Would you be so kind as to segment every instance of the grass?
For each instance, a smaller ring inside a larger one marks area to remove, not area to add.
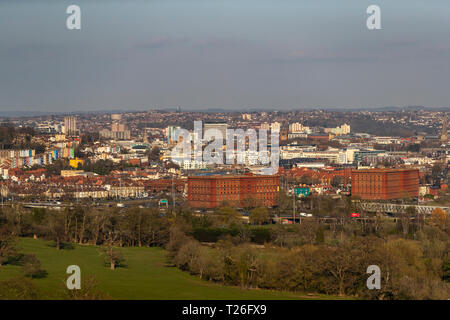
[[[207,282],[180,270],[174,267],[166,267],[165,251],[160,248],[140,248],[134,247],[121,249],[126,259],[126,267],[112,270],[104,266],[104,259],[99,253],[99,247],[74,245],[73,249],[56,250],[53,242],[37,239],[23,238],[18,242],[21,253],[34,253],[41,262],[42,268],[49,274],[44,278],[31,280],[39,287],[42,299],[51,299],[55,297],[55,293],[63,290],[68,276],[65,272],[68,265],[78,265],[81,269],[81,278],[92,275],[100,284],[100,289],[114,299],[127,299],[194,300],[198,299],[227,300],[253,299],[257,300],[280,299],[333,299],[337,297],[323,296],[306,296],[294,293],[263,290],[249,290]],[[0,281],[21,275],[21,267],[14,265],[0,266]]]

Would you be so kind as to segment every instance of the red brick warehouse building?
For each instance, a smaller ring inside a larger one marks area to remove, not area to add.
[[[236,207],[244,207],[252,204],[256,206],[273,206],[277,204],[280,184],[280,179],[278,175],[252,176],[241,175],[243,176],[213,175],[211,176],[194,176],[188,177],[188,202],[191,207],[202,208],[214,208],[218,207],[225,201]]]
[[[397,199],[407,197],[417,197],[419,192],[419,169],[366,169],[364,170],[352,170],[351,175],[351,192],[352,196],[358,196],[363,199],[372,200],[382,200]]]

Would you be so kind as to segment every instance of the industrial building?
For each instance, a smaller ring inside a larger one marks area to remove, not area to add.
[[[242,175],[238,176],[234,175],[212,175],[210,176],[194,176],[188,177],[188,202],[191,207],[202,208],[215,208],[226,202],[230,205],[237,207],[258,206],[273,206],[277,204],[280,184],[280,178],[276,175]]]
[[[380,200],[399,199],[409,197],[417,197],[419,193],[419,169],[365,169],[363,170],[352,170],[351,175],[351,192],[352,196],[356,196],[369,200]]]

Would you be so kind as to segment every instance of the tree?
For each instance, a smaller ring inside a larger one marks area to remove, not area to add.
[[[300,224],[296,225],[297,231],[296,229],[297,233],[296,237],[300,239],[301,239],[301,244],[313,244],[317,241],[318,230],[320,227],[318,223],[312,220],[303,220]]]
[[[317,244],[321,244],[325,242],[325,237],[323,228],[320,226],[319,226],[316,231],[316,238],[315,236]]]
[[[102,292],[99,287],[99,282],[93,276],[89,276],[81,279],[81,289],[71,290],[64,286],[64,290],[62,296],[63,299],[72,300],[100,300],[111,299],[108,295]]]
[[[167,244],[166,248],[169,252],[169,256],[173,257],[172,258],[176,255],[178,251],[186,242],[190,240],[190,239],[182,229],[182,226],[178,225],[172,225],[170,229],[170,233],[169,240]]]
[[[361,254],[352,248],[352,243],[345,243],[338,247],[324,247],[320,253],[320,264],[323,269],[331,274],[331,275],[337,282],[337,287],[339,296],[343,296],[347,287],[350,287],[350,278],[359,268],[358,260]]]
[[[447,257],[444,262],[443,265],[443,279],[445,282],[450,283],[450,257]]]
[[[13,124],[8,122],[5,122],[0,125],[0,149],[5,149],[10,148],[13,143],[14,139],[16,135],[16,132]]]
[[[201,245],[198,241],[194,240],[190,240],[183,245],[178,251],[174,259],[174,263],[178,266],[177,267],[183,270],[192,270],[193,266],[194,266],[194,262],[200,258],[200,251]]]
[[[149,211],[144,211],[143,223],[142,224],[142,229],[144,240],[148,246],[162,246],[169,242],[170,236],[170,224],[168,218],[160,214],[159,210],[153,209]]]
[[[118,266],[122,265],[125,261],[124,257],[120,251],[114,248],[115,243],[121,235],[120,231],[121,225],[121,220],[119,216],[112,214],[108,216],[108,219],[104,227],[105,227],[104,235],[105,239],[104,242],[107,246],[102,249],[103,254],[105,258],[105,263],[109,265],[111,270],[113,270]]]
[[[174,169],[179,170],[180,168],[181,167],[177,164],[171,161],[167,161],[169,162],[166,162],[165,166],[167,170]]]
[[[256,282],[256,277],[259,265],[258,260],[258,255],[256,250],[247,245],[244,245],[236,248],[230,247],[226,247],[224,254],[225,272],[225,279],[230,283],[239,285],[243,288],[252,287]]]
[[[331,185],[335,188],[337,188],[341,186],[341,184],[342,186],[344,182],[344,178],[345,177],[336,175],[334,176],[333,177],[331,181]]]
[[[435,180],[439,178],[442,171],[442,165],[439,163],[435,163],[432,168],[432,174],[431,174],[433,179]]]
[[[39,260],[36,256],[35,254],[28,254],[23,256],[22,261],[22,272],[23,272],[25,276],[32,278],[40,278],[45,276],[46,272],[45,271],[41,269],[41,264]]]
[[[101,159],[93,163],[89,162],[91,161],[86,161],[83,166],[84,171],[88,171],[96,173],[99,175],[107,175],[112,171],[115,169],[115,165],[113,161],[109,159],[105,160]]]
[[[38,236],[38,233],[42,233],[43,229],[45,229],[44,223],[46,216],[46,209],[44,208],[33,208],[30,218],[30,221],[31,227],[33,231],[33,236],[36,240]]]
[[[65,231],[65,224],[63,215],[59,212],[48,210],[46,213],[46,218],[45,222],[46,232],[54,242],[55,241],[57,250],[60,250],[62,244],[65,239],[66,234]]]
[[[100,137],[99,132],[87,132],[83,134],[81,138],[81,143],[84,144],[95,143],[93,142],[99,141]]]
[[[10,259],[9,258],[17,254],[15,246],[15,240],[13,236],[6,228],[7,227],[0,227],[0,267],[6,262]]]
[[[285,190],[281,189],[279,190],[277,201],[278,205],[276,209],[276,212],[278,216],[290,214],[292,214],[293,203],[293,199],[287,194]]]
[[[23,277],[19,277],[8,279],[9,280],[0,281],[0,300],[4,299],[19,300],[34,300],[38,298],[38,290],[32,281],[28,278]]]
[[[431,222],[436,225],[442,228],[444,227],[446,222],[447,214],[443,209],[439,208],[434,208],[431,214]]]
[[[148,161],[151,162],[160,162],[160,156],[161,152],[158,146],[154,146],[151,150],[148,151]]]
[[[105,264],[110,266],[110,270],[115,270],[116,267],[123,265],[125,261],[124,257],[120,251],[113,247],[112,243],[110,241],[108,245],[108,246],[102,249],[103,254],[105,258]]]
[[[238,212],[232,208],[225,206],[227,207],[222,207],[217,210],[217,215],[220,223],[224,225],[228,225],[232,223],[236,222],[240,220],[240,216]]]
[[[242,207],[245,211],[248,211],[259,206],[261,206],[261,201],[250,195],[242,199],[241,203]]]
[[[306,175],[302,175],[299,182],[302,184],[310,185],[312,184],[312,180],[311,176]]]
[[[268,209],[265,207],[257,207],[259,208],[252,209],[250,212],[249,218],[251,223],[255,224],[262,225],[262,224],[270,221],[270,215]]]
[[[420,150],[420,146],[422,145],[418,144],[409,144],[407,148],[407,151],[412,152],[419,152]]]
[[[49,174],[52,175],[59,175],[61,174],[61,170],[67,170],[71,169],[69,162],[67,159],[58,159],[51,164],[46,166],[46,168]]]

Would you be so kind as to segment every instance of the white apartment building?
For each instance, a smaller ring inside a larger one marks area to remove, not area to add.
[[[272,132],[279,132],[281,129],[281,123],[277,122],[273,122],[273,124],[272,122],[270,128]]]

